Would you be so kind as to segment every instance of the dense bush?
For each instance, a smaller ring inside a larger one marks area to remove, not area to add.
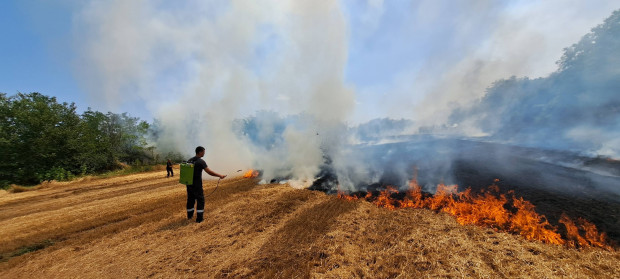
[[[56,98],[43,95],[39,93],[19,94],[10,97],[0,92],[0,186],[5,187],[12,183],[26,185],[34,184],[47,180],[68,180],[75,176],[118,169],[121,162],[131,164],[153,162],[154,157],[153,146],[149,147],[146,139],[149,129],[149,124],[127,114],[103,113],[89,109],[80,115],[76,111],[76,106],[72,103],[58,103]]]

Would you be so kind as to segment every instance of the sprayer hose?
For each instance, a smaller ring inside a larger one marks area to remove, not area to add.
[[[205,198],[209,197],[210,196],[218,189],[221,178],[219,178],[215,188],[212,192],[205,196]]]

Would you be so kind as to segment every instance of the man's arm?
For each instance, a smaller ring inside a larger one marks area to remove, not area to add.
[[[227,176],[225,175],[221,175],[211,170],[207,167],[203,170],[206,172],[206,173],[212,176],[219,177],[221,179],[225,178]]]

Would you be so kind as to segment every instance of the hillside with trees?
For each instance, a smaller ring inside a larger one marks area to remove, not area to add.
[[[546,77],[534,79],[512,77],[508,79],[496,81],[487,91],[484,97],[479,100],[470,108],[463,108],[452,111],[451,123],[473,123],[496,140],[531,146],[560,149],[586,150],[598,154],[614,157],[620,155],[620,67],[620,10],[617,10],[601,24],[582,37],[580,41],[565,49],[562,57],[557,63],[559,69]]]

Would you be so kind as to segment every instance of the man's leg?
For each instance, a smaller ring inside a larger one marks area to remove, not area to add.
[[[196,195],[197,204],[196,208],[197,216],[196,222],[199,223],[203,221],[204,208],[205,204],[205,200],[203,190],[201,186],[199,189],[195,189],[196,191],[195,195]]]
[[[170,168],[170,172],[172,177],[174,177],[174,175],[173,168]]]
[[[187,202],[186,206],[187,212],[187,216],[188,220],[192,218],[194,213],[194,204],[196,199],[194,195],[194,192],[191,186],[190,185],[186,185],[187,193]]]

